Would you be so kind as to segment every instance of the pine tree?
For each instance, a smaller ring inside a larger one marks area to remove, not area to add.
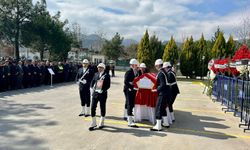
[[[161,58],[163,54],[163,49],[164,51],[162,44],[162,42],[160,41],[156,35],[152,35],[154,36],[150,37],[150,45],[152,52],[152,59],[155,60]]]
[[[224,32],[222,31],[221,30],[219,26],[218,25],[216,32],[215,31],[214,35],[211,40],[212,44],[213,46],[218,37],[221,32]]]
[[[217,57],[222,58],[224,55],[225,57],[225,50],[226,44],[225,39],[223,33],[224,32],[220,32],[218,37],[215,42],[212,49],[212,57],[215,58],[219,58]]]
[[[170,61],[172,65],[173,64],[176,64],[178,61],[178,48],[174,39],[172,35],[171,38],[169,42],[167,44],[164,50],[163,59],[163,61]]]
[[[210,59],[209,53],[208,52],[206,40],[205,41],[204,36],[202,33],[201,37],[196,46],[198,47],[195,49],[199,50],[197,52],[197,58],[196,69],[195,73],[196,71],[196,76],[201,76],[201,77],[205,75],[206,75],[207,69],[207,65],[206,65]]]
[[[226,57],[230,57],[233,56],[236,48],[236,45],[232,35],[231,34],[226,44],[226,49],[225,54],[226,52]]]
[[[183,46],[182,51],[180,57],[180,70],[182,74],[183,75],[187,77],[190,75],[188,60],[189,60],[189,54],[188,50],[190,47],[189,43],[189,39],[187,38],[184,43]]]
[[[146,31],[143,38],[141,40],[138,47],[138,55],[137,53],[138,61],[141,63],[146,63],[147,67],[148,65],[150,69],[153,65],[153,61],[154,61],[152,58],[152,52],[150,48],[149,37],[148,31],[146,29]]]
[[[123,37],[121,37],[119,33],[116,33],[115,35],[110,41],[106,40],[103,46],[102,51],[103,54],[108,57],[108,59],[116,60],[120,57],[123,52],[124,47],[122,45]]]

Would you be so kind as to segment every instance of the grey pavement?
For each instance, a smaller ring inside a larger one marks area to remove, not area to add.
[[[232,113],[225,113],[221,110],[222,106],[218,102],[214,103],[209,97],[202,95],[203,87],[198,83],[184,81],[180,81],[179,85],[181,93],[177,98],[174,106],[175,110],[176,121],[169,129],[165,129],[161,132],[152,132],[148,130],[152,125],[146,121],[139,124],[140,128],[136,129],[128,127],[126,122],[122,118],[124,105],[123,84],[124,72],[118,72],[116,77],[112,79],[112,83],[107,102],[107,111],[106,128],[90,132],[88,128],[90,124],[90,118],[77,117],[81,110],[77,84],[65,84],[55,85],[54,87],[46,86],[36,88],[0,93],[0,150],[86,150],[142,150],[149,150],[153,149],[158,150],[174,149],[181,150],[213,150],[217,149],[230,150],[245,150],[250,149],[250,131],[244,133],[242,129],[238,127],[239,117],[234,117]],[[99,105],[97,114],[99,114]]]

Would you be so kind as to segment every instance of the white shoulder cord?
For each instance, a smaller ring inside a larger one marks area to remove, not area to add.
[[[87,73],[89,73],[89,69],[88,68],[80,79],[81,80],[84,78]]]

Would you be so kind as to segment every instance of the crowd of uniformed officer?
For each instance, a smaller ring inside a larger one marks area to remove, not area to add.
[[[66,61],[67,62],[58,62],[42,61],[22,60],[18,61],[10,58],[0,59],[0,92],[25,88],[37,87],[38,86],[51,84],[51,77],[48,68],[51,68],[55,74],[53,77],[53,83],[60,83],[65,82],[74,81],[78,70],[81,66],[81,65],[74,63]]]

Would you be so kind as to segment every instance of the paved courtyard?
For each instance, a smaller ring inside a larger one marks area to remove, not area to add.
[[[84,150],[93,150],[97,149],[104,150],[153,150],[151,149],[160,150],[172,149],[185,150],[194,150],[198,149],[207,150],[245,150],[250,149],[250,131],[244,133],[242,129],[238,128],[239,118],[234,117],[232,113],[224,113],[220,104],[212,102],[207,96],[202,95],[203,87],[199,84],[195,82],[180,81],[179,85],[181,93],[177,98],[175,105],[175,111],[176,121],[170,128],[160,132],[152,132],[148,130],[152,125],[148,122],[139,123],[140,128],[136,129],[127,127],[127,123],[122,119],[124,103],[123,86],[123,77],[124,73],[118,72],[116,77],[112,79],[112,83],[107,102],[107,113],[106,128],[91,132],[87,131],[90,123],[90,118],[78,117],[81,108],[77,85],[73,84],[65,84],[55,85],[54,87],[46,86],[36,88],[0,93],[0,150]],[[99,115],[99,106],[97,113]]]

